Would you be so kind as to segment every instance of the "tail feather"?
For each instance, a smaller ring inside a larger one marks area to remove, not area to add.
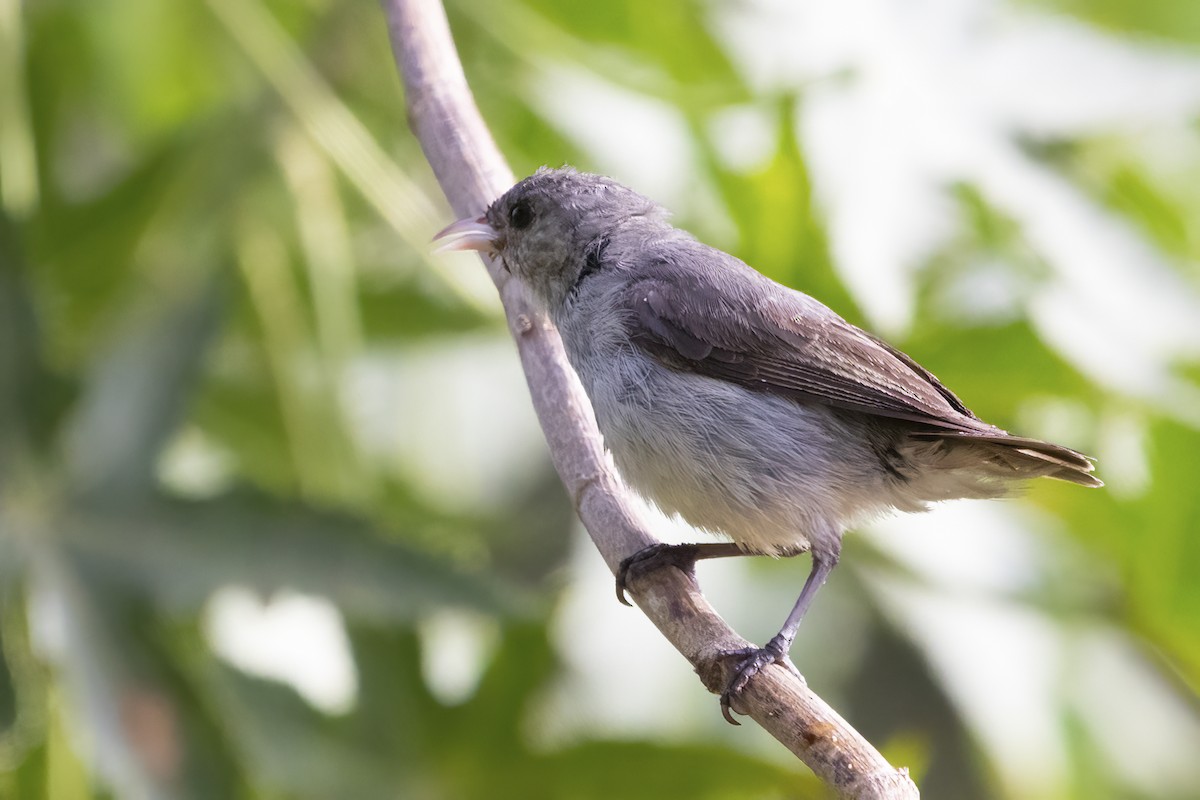
[[[912,438],[940,440],[949,444],[982,445],[1004,471],[1012,470],[1010,477],[1018,479],[1048,477],[1066,481],[1087,487],[1099,487],[1104,483],[1092,474],[1095,468],[1091,459],[1083,454],[1069,448],[1035,439],[1008,435],[1003,433],[989,434],[960,433],[939,431],[911,433]],[[995,477],[1005,477],[1002,471]]]

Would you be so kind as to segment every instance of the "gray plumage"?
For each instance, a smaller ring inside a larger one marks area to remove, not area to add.
[[[739,669],[724,703],[765,663],[783,658],[809,601],[838,557],[845,529],[889,510],[918,511],[935,501],[999,496],[1022,480],[1044,476],[1099,487],[1090,459],[1069,448],[1009,434],[978,419],[949,389],[907,355],[852,325],[814,299],[768,279],[733,256],[703,244],[670,224],[662,207],[610,179],[566,169],[542,170],[508,190],[478,221],[463,221],[447,229],[452,248],[493,250],[510,272],[524,280],[550,313],[591,402],[604,439],[626,483],[664,510],[734,542],[745,552],[784,556],[812,550],[815,570],[780,636]],[[707,556],[689,551],[684,560]]]

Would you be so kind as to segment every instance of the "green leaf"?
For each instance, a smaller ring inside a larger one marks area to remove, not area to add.
[[[103,316],[126,289],[134,274],[134,251],[152,225],[187,152],[188,138],[179,134],[145,157],[106,192],[88,201],[69,203],[48,194],[44,211],[30,226],[31,253],[46,270],[39,278],[50,283],[56,291],[58,302],[51,322],[53,335],[67,351],[76,354],[94,344],[90,339]],[[62,236],[64,230],[72,231],[72,236]]]
[[[291,797],[318,800],[335,797],[350,797],[370,800],[396,797],[395,788],[401,782],[394,765],[372,753],[360,750],[353,741],[341,735],[338,725],[314,711],[290,688],[281,684],[252,677],[213,662],[208,662],[196,671],[199,687],[223,723],[223,731],[259,787]]]
[[[516,613],[529,601],[522,593],[485,576],[468,574],[401,541],[380,538],[367,523],[347,516],[270,502],[246,494],[193,503],[158,501],[129,509],[105,511],[83,507],[65,522],[68,549],[84,569],[136,590],[177,612],[198,610],[215,589],[232,584],[245,585],[265,594],[286,587],[327,597],[352,618],[380,621],[408,621],[448,605],[491,612]]]
[[[1141,34],[1190,43],[1200,42],[1200,8],[1187,0],[1023,0],[1026,4],[1042,6],[1077,16],[1119,34]]]
[[[149,495],[155,486],[156,469],[160,453],[182,417],[201,359],[218,323],[220,293],[215,286],[196,286],[194,292],[179,298],[169,298],[150,321],[129,329],[125,336],[91,365],[73,416],[66,454],[73,491],[92,502],[111,504]]]
[[[17,228],[6,215],[0,213],[0,470],[11,470],[28,465],[28,460],[37,445],[45,444],[64,410],[66,390],[64,384],[51,375],[43,359],[41,338],[28,269]]]

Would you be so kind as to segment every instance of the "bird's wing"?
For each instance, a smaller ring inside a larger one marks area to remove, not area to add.
[[[720,269],[697,269],[688,263],[698,256],[689,249],[660,261],[647,277],[631,283],[626,296],[628,333],[634,344],[669,367],[735,383],[752,390],[868,414],[920,423],[947,431],[966,433],[1003,433],[976,418],[957,397],[910,357],[849,323],[812,298],[772,282],[721,251],[705,248],[704,260],[721,259]]]

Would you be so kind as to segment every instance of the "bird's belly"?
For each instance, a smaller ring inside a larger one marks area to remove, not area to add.
[[[828,410],[754,392],[725,382],[671,370],[647,358],[625,358],[604,364],[605,375],[580,371],[594,406],[601,432],[626,483],[668,513],[677,513],[689,523],[726,536],[753,552],[777,553],[834,543],[865,502],[877,504],[867,484],[877,480],[869,471],[848,469],[844,456],[848,441],[855,441]]]

